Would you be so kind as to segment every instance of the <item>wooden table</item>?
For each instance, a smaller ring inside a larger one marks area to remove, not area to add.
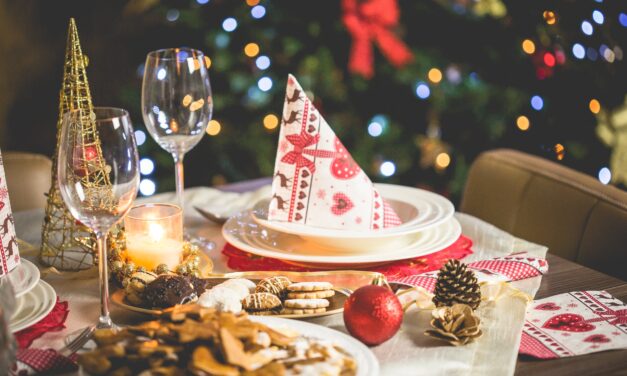
[[[550,267],[549,272],[543,277],[541,286],[535,298],[539,299],[563,293],[580,290],[604,290],[623,302],[627,302],[627,282],[621,280],[548,253],[547,257]],[[516,375],[549,375],[553,376],[566,375],[627,375],[627,350],[616,350],[554,360],[538,360],[528,357],[519,356],[516,369]]]

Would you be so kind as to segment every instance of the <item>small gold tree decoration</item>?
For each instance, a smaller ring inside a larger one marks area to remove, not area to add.
[[[90,158],[89,170],[83,178],[83,186],[90,187],[94,194],[111,191],[111,185],[105,163],[102,157],[99,136],[92,116],[93,106],[86,71],[88,59],[82,52],[75,21],[72,17],[69,22],[68,35],[65,57],[63,81],[60,93],[57,126],[57,139],[52,169],[52,180],[45,211],[40,258],[44,264],[63,270],[80,270],[89,268],[97,263],[95,250],[96,239],[92,231],[76,220],[67,209],[60,194],[57,179],[57,156],[59,147],[63,116],[67,111],[80,110],[87,117],[80,122],[85,125],[80,130],[85,140],[90,140],[89,151],[95,155]],[[110,254],[115,256],[123,242],[124,235],[119,224],[109,234]]]

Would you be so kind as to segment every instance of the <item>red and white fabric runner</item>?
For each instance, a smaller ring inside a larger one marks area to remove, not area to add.
[[[308,98],[303,89],[292,75],[289,75],[287,85],[279,137],[271,199],[268,218],[273,221],[281,221],[326,228],[368,231],[400,225],[401,221],[393,209],[385,202],[368,177],[355,161],[326,121]]]
[[[615,349],[627,349],[627,305],[604,291],[578,291],[558,295],[535,301],[528,307],[524,324],[519,353],[543,359],[549,359],[567,357]]]

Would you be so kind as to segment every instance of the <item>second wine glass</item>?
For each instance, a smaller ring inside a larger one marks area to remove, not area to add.
[[[147,129],[156,142],[164,149],[172,154],[175,164],[176,190],[178,204],[183,208],[183,194],[184,184],[183,161],[185,154],[195,146],[201,139],[212,116],[213,104],[209,77],[207,69],[209,61],[200,50],[185,48],[172,48],[159,50],[151,52],[147,55],[144,71],[142,90],[142,113]]]

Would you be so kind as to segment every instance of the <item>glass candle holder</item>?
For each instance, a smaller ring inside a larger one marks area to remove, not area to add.
[[[126,236],[126,256],[138,267],[142,266],[149,270],[155,270],[159,264],[166,264],[169,270],[174,270],[181,261],[183,249],[183,225],[182,210],[179,206],[168,204],[143,204],[132,208],[124,220]]]

